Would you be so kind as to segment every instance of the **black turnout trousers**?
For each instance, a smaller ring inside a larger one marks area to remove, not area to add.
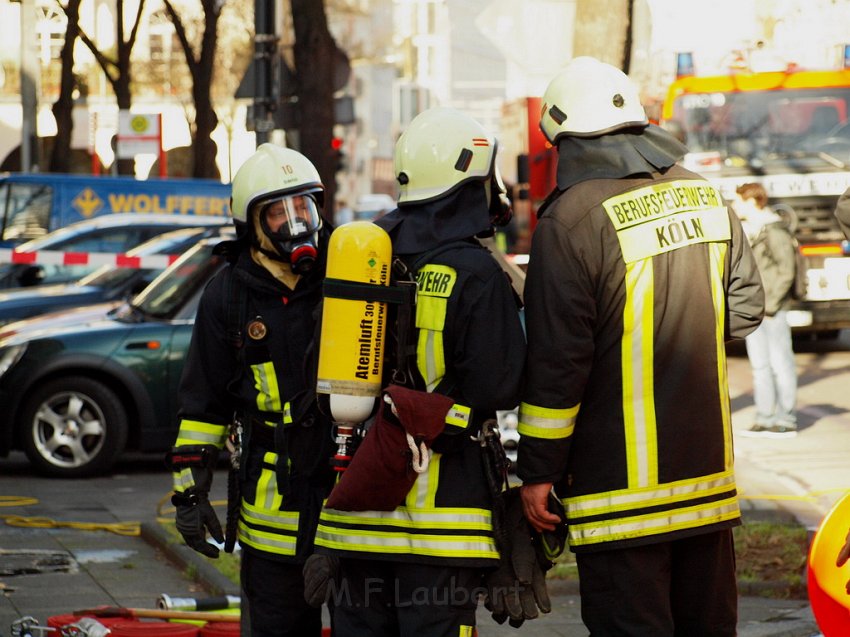
[[[629,548],[576,554],[579,573],[582,618],[592,637],[735,637],[737,621],[737,590],[732,530],[723,530],[670,541]]]

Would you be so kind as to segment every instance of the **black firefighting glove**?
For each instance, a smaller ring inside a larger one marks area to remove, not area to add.
[[[334,555],[314,553],[308,557],[303,568],[304,588],[304,594],[305,600],[311,607],[320,608],[323,603],[327,603],[331,589],[331,584],[337,580],[339,572],[339,559]]]
[[[174,474],[175,491],[171,500],[176,509],[176,528],[190,548],[210,558],[218,558],[220,549],[207,541],[207,531],[216,542],[223,543],[224,537],[220,523],[209,499],[209,493],[218,456],[218,449],[212,445],[185,445],[173,448],[166,458]]]
[[[540,612],[547,613],[551,611],[551,603],[545,583],[545,574],[552,567],[554,558],[559,554],[558,545],[563,549],[563,541],[559,540],[565,534],[560,530],[547,536],[546,541],[530,526],[525,517],[518,488],[512,488],[501,496],[505,499],[503,529],[497,534],[502,538],[499,567],[486,578],[487,595],[485,605],[496,622],[502,625],[507,619],[512,627],[519,628],[525,620],[537,618]]]

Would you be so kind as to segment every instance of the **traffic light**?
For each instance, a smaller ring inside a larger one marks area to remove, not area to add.
[[[347,169],[347,156],[343,149],[344,140],[340,137],[332,137],[331,144],[332,156],[335,163],[335,172],[340,172]]]

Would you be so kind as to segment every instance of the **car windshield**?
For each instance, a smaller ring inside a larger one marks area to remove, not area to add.
[[[694,152],[717,151],[724,155],[744,157],[773,154],[783,155],[812,150],[812,144],[820,140],[830,139],[850,117],[850,88],[818,88],[702,93],[693,93],[680,96],[675,102],[673,118],[684,131],[686,145]]]
[[[132,302],[131,307],[146,316],[157,318],[172,318],[210,278],[223,263],[223,259],[212,254],[214,242],[206,241],[195,246],[162,273],[144,290],[138,294]]]
[[[127,256],[168,255],[181,254],[196,240],[209,233],[210,229],[200,228],[187,228],[160,235],[127,252]],[[147,275],[155,271],[151,269],[145,269],[139,270],[131,268],[117,268],[111,265],[104,265],[77,281],[77,285],[112,289],[133,278],[138,274]]]

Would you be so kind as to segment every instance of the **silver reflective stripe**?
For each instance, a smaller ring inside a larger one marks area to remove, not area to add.
[[[576,419],[580,409],[580,403],[569,408],[547,408],[521,402],[518,417],[518,431],[520,435],[545,439],[553,439],[566,438],[572,435]]]
[[[185,419],[180,422],[179,431],[175,446],[191,445],[198,444],[212,444],[219,448],[223,447],[224,439],[226,434],[227,426]]]
[[[264,467],[261,470],[260,475],[255,486],[254,501],[258,510],[264,510],[275,511],[279,509],[282,502],[282,497],[278,494],[277,487],[277,474],[275,470]],[[273,452],[265,452],[263,458],[263,463],[273,466],[276,466],[278,455]]]
[[[419,336],[418,359],[418,367],[426,383],[426,389],[430,392],[437,386],[442,379],[444,374],[444,369],[441,363],[442,358],[438,360],[437,356],[442,356],[442,333],[434,330],[421,328]]]
[[[319,523],[316,536],[316,545],[343,550],[371,553],[412,554],[447,557],[488,558],[497,559],[499,555],[492,538],[487,537],[448,535],[437,535],[413,534],[401,532],[371,531],[367,532],[355,529],[335,529]]]
[[[190,468],[185,468],[180,471],[173,473],[173,483],[175,492],[183,492],[195,485],[195,482]]]
[[[407,507],[400,507],[392,511],[341,511],[325,508],[321,514],[321,519],[325,522],[360,525],[389,526],[393,527],[404,526],[411,528],[429,528],[475,530],[489,531],[491,527],[491,513],[485,509],[449,508],[432,509],[424,511],[414,510]]]
[[[714,523],[737,519],[740,515],[737,496],[726,499],[676,510],[650,513],[612,520],[581,524],[569,524],[570,545],[577,546],[623,540],[672,532],[680,530],[704,526]]]
[[[439,477],[441,454],[437,453],[433,453],[430,458],[429,465],[426,473],[418,474],[415,482],[405,499],[405,503],[409,510],[425,510],[434,508],[436,494],[439,483]]]
[[[242,503],[242,515],[245,520],[252,523],[293,531],[297,531],[299,520],[299,513],[296,511],[277,511],[271,512],[255,506],[243,500]]]
[[[251,529],[244,522],[240,520],[239,525],[239,533],[238,535],[240,543],[251,546],[260,550],[285,555],[295,555],[297,540],[296,536],[283,535]]]
[[[256,402],[258,409],[262,411],[273,412],[280,412],[282,408],[281,403],[281,398],[274,366],[271,362],[251,366],[253,372],[255,389],[258,391]]]
[[[565,499],[564,503],[568,510],[570,518],[577,518],[669,504],[702,498],[724,492],[735,488],[734,472],[729,471],[721,473],[657,486],[652,488],[634,489],[627,489]]]
[[[430,472],[419,476],[417,484],[408,495],[407,504],[392,511],[368,511],[354,512],[325,509],[321,512],[319,529],[316,536],[316,544],[330,548],[370,553],[383,552],[398,554],[418,554],[451,557],[492,559],[498,556],[492,536],[492,517],[489,510],[476,508],[434,508],[433,496],[436,488]],[[416,508],[416,504],[424,500],[427,505],[424,509]],[[436,454],[437,462],[431,465],[438,464],[440,456]],[[430,529],[441,533],[427,533]]]
[[[630,488],[639,488],[658,484],[658,462],[653,369],[654,360],[653,337],[654,320],[653,315],[653,259],[647,258],[626,264],[625,278],[626,300],[623,316],[623,334],[621,346],[622,400],[628,482]]]

